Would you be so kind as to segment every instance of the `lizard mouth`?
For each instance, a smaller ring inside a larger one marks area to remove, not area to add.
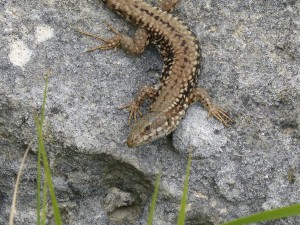
[[[135,147],[134,142],[132,139],[128,138],[127,141],[127,146],[130,147]]]
[[[134,136],[136,135],[129,135],[127,139],[127,143],[128,147],[137,147],[141,145],[145,142],[151,137],[148,136],[144,136],[144,138],[140,139],[137,137]],[[138,141],[141,140],[143,141]]]
[[[153,141],[159,138],[163,137],[167,135],[173,131],[173,129],[167,132],[164,132],[158,135],[157,133],[153,133],[150,135],[143,135],[131,133],[128,137],[127,140],[127,146],[131,148],[133,147],[137,147],[142,145]]]

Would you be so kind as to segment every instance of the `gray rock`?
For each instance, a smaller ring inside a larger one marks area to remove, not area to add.
[[[300,119],[300,2],[296,0],[269,1],[209,1],[187,0],[178,5],[173,13],[187,23],[199,38],[202,49],[202,68],[198,84],[209,92],[217,104],[229,111],[237,123],[227,129],[212,118],[207,118],[207,113],[197,104],[191,107],[180,125],[173,135],[150,144],[132,149],[127,148],[125,142],[129,129],[127,125],[128,112],[117,109],[120,105],[129,102],[143,85],[156,83],[162,66],[161,60],[154,47],[150,47],[140,57],[130,57],[121,50],[84,53],[86,49],[99,45],[99,41],[77,34],[74,29],[78,28],[107,37],[112,36],[105,24],[106,20],[120,31],[132,34],[135,28],[109,10],[100,1],[13,1],[7,0],[0,4],[1,45],[0,63],[0,224],[8,224],[8,220],[14,184],[22,156],[30,140],[36,140],[33,113],[40,109],[43,96],[44,76],[47,71],[51,71],[44,129],[45,140],[56,192],[64,224],[145,224],[154,184],[157,174],[163,171],[154,224],[172,225],[176,223],[185,171],[188,150],[193,149],[193,156],[186,224],[216,224],[257,212],[300,202],[300,133],[299,129]],[[14,224],[34,224],[36,207],[36,144],[28,157],[21,181]],[[300,224],[299,216],[263,224]],[[49,224],[53,223],[52,212],[48,213]]]

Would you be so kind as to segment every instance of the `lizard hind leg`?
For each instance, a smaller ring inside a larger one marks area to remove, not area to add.
[[[218,120],[225,126],[229,126],[229,125],[234,123],[234,122],[225,111],[221,108],[213,104],[211,98],[207,92],[202,88],[194,88],[191,93],[190,100],[190,104],[197,101],[201,102],[203,105],[208,111],[208,117],[210,117],[212,115]]]

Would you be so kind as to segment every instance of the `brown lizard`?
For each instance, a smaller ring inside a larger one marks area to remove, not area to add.
[[[193,103],[198,101],[202,103],[209,113],[209,116],[212,115],[226,126],[233,122],[226,112],[212,103],[211,99],[205,90],[196,86],[200,62],[200,50],[199,43],[196,37],[185,24],[168,12],[181,0],[163,0],[158,7],[151,6],[147,3],[140,0],[102,0],[111,9],[139,27],[135,34],[132,38],[118,32],[111,27],[109,28],[116,34],[113,38],[107,39],[81,31],[78,31],[83,34],[95,37],[105,42],[105,44],[89,50],[92,51],[97,49],[104,50],[111,49],[121,46],[127,53],[136,55],[142,53],[149,42],[156,45],[162,57],[164,64],[160,80],[160,84],[154,87],[146,86],[142,88],[136,98],[130,103],[121,108],[126,108],[130,111],[129,122],[134,118],[135,122],[138,115],[142,116],[133,126],[127,140],[128,147],[133,147],[148,143],[159,138],[167,135],[174,131],[184,115],[187,108]],[[153,102],[148,113],[143,116],[139,109],[146,98],[152,99]]]

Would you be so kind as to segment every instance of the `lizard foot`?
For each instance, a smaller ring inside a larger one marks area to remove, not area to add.
[[[96,50],[103,50],[116,49],[119,45],[120,47],[121,39],[121,34],[108,24],[107,25],[112,32],[116,35],[111,38],[104,38],[78,29],[76,30],[81,34],[86,35],[100,40],[106,43],[106,44],[95,47],[87,50],[87,52],[90,52]]]
[[[135,122],[136,122],[138,114],[140,116],[142,116],[142,114],[139,108],[139,105],[134,101],[132,102],[131,102],[120,107],[120,109],[128,109],[130,113],[129,115],[128,124],[129,126],[133,118]]]
[[[223,124],[223,125],[228,127],[230,125],[234,123],[234,122],[222,108],[215,106],[211,106],[208,111],[209,111],[208,116],[208,117],[212,117],[210,116],[212,115]]]

